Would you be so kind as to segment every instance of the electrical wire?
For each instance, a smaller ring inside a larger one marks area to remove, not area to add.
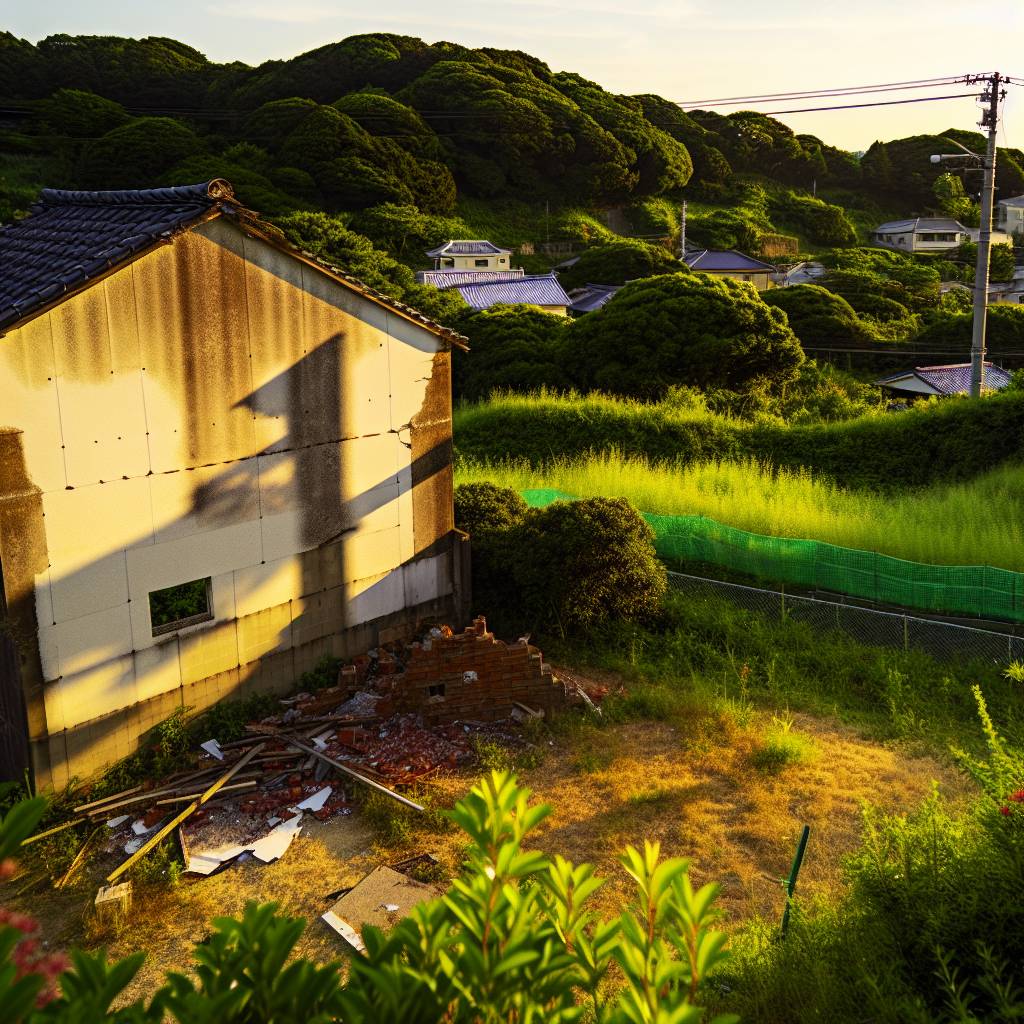
[[[948,100],[957,100],[971,98],[969,94],[950,94],[941,96],[921,97],[901,100],[879,101],[867,103],[849,104],[818,107],[757,112],[768,116],[823,111],[853,109],[897,105]]]
[[[680,106],[689,107],[731,104],[738,102],[747,102],[809,98],[815,98],[819,96],[853,94],[862,92],[885,91],[896,89],[924,88],[965,82],[974,75],[951,75],[940,78],[905,81],[831,88],[802,90],[778,93],[766,93],[743,96],[736,96],[696,101],[677,101]]]

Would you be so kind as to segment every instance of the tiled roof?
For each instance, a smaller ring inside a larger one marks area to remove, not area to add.
[[[577,313],[585,313],[594,311],[603,307],[614,297],[622,287],[589,283],[582,288],[574,289],[570,296],[571,302],[569,309]]]
[[[468,305],[475,309],[484,309],[496,304],[522,304],[544,306],[568,306],[571,301],[553,274],[538,276],[525,276],[513,281],[463,285],[457,286],[459,292]]]
[[[501,248],[486,240],[451,240],[426,253],[429,257],[468,255],[489,255],[510,254],[511,250]]]
[[[38,307],[47,304],[99,274],[206,216],[221,199],[231,197],[230,186],[218,179],[204,184],[160,189],[84,192],[44,189],[28,217],[0,229],[0,329],[15,322]]]
[[[774,266],[734,250],[714,250],[705,249],[695,252],[688,252],[683,261],[691,268],[698,272],[722,271],[739,272],[750,272],[777,271]]]
[[[883,223],[874,229],[874,234],[885,233],[897,233],[913,231],[950,232],[966,232],[967,228],[955,219],[949,218],[938,218],[919,217],[903,220]]]
[[[442,290],[466,284],[501,282],[522,279],[526,273],[522,267],[499,271],[445,269],[416,272],[416,279],[418,283],[426,284]]]
[[[0,331],[7,329],[87,285],[94,277],[125,263],[157,243],[217,214],[231,217],[242,230],[317,267],[369,299],[398,312],[436,334],[464,348],[464,337],[404,304],[372,288],[333,265],[290,244],[278,229],[258,219],[258,215],[236,203],[230,183],[221,178],[200,184],[151,189],[106,191],[73,191],[45,189],[27,217],[0,228]]]
[[[969,363],[916,367],[912,370],[894,374],[876,381],[877,385],[892,385],[913,375],[933,388],[938,394],[945,395],[966,394],[970,393],[971,367]],[[1001,390],[1009,384],[1011,373],[989,362],[985,362],[985,390]]]
[[[1024,207],[1024,195],[999,200],[999,204],[1002,205],[1014,207]]]

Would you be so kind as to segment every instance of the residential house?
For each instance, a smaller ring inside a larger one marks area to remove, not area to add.
[[[683,260],[690,269],[696,272],[751,283],[759,292],[774,287],[777,269],[772,265],[734,250],[721,250],[700,249],[687,251]]]
[[[963,225],[954,219],[946,217],[916,218],[882,223],[872,233],[872,239],[877,246],[908,252],[940,252],[955,249],[963,242],[970,240],[970,231]]]
[[[345,657],[411,631],[422,618],[464,619],[466,542],[453,526],[450,352],[463,338],[298,249],[235,200],[229,183],[216,179],[203,185],[111,192],[45,191],[29,216],[0,230],[0,388],[0,587],[7,626],[0,638],[0,777],[19,778],[29,765],[38,787],[60,787],[134,751],[141,734],[182,706],[200,710],[221,698],[287,690],[325,655]]]
[[[432,259],[435,270],[451,269],[458,270],[506,270],[510,268],[512,251],[495,245],[488,240],[451,240],[436,248],[429,251],[425,254]]]
[[[1011,236],[1024,240],[1024,195],[1011,198],[999,200],[996,207],[996,227]]]
[[[874,383],[898,395],[908,397],[965,395],[970,393],[971,363],[917,367],[882,378]],[[1001,390],[1009,384],[1010,374],[1005,370],[986,361],[984,379],[985,390],[994,391]]]
[[[457,289],[466,303],[475,310],[482,310],[498,304],[523,304],[533,306],[558,315],[565,315],[571,301],[553,273],[542,275],[528,275],[505,281],[486,281],[456,285]]]
[[[582,287],[571,290],[568,294],[571,301],[568,308],[570,312],[579,315],[594,311],[603,307],[620,291],[622,286],[597,284],[589,283]]]

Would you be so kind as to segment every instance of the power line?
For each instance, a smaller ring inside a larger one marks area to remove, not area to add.
[[[964,81],[971,76],[959,75],[952,75],[940,78],[882,83],[871,85],[860,85],[844,87],[802,90],[769,94],[765,93],[753,95],[725,97],[698,101],[677,101],[679,106],[690,107],[701,105],[731,104],[735,102],[747,102],[809,98],[820,96],[850,94],[859,92],[882,91],[899,88],[921,88],[952,84]]]
[[[764,111],[758,112],[767,116],[811,112],[863,108],[917,103],[970,98],[969,94],[949,94],[944,96],[922,97],[901,100],[879,101],[869,103],[849,104],[808,108],[778,110],[774,111]]]

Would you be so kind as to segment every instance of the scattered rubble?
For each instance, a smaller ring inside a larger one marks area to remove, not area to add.
[[[352,813],[359,787],[369,787],[419,812],[424,808],[397,791],[440,771],[472,764],[481,738],[516,745],[524,742],[515,724],[583,700],[576,682],[558,679],[526,637],[508,645],[494,638],[481,617],[460,635],[438,626],[413,643],[381,645],[340,668],[335,686],[282,699],[280,712],[248,725],[246,738],[222,743],[214,736],[203,743],[195,768],[75,807],[76,818],[31,840],[80,822],[91,821],[103,834],[108,854],[122,848],[129,857],[106,878],[109,884],[177,828],[187,872],[205,876],[247,855],[267,863],[283,855],[300,832],[305,813],[321,821]]]

